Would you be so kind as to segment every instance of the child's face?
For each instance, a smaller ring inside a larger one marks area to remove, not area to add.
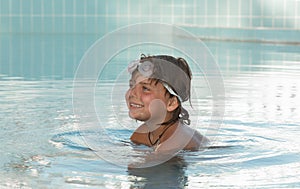
[[[160,119],[159,122],[169,119],[171,115],[169,107],[170,102],[170,98],[168,94],[166,94],[166,90],[163,85],[159,82],[152,81],[148,78],[145,77],[138,72],[133,74],[130,82],[130,87],[126,94],[126,100],[129,111],[129,116],[134,119],[141,121],[146,121],[152,119]]]

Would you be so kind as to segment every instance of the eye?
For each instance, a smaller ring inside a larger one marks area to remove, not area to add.
[[[143,91],[145,92],[150,91],[150,88],[146,87],[147,86],[142,86]]]

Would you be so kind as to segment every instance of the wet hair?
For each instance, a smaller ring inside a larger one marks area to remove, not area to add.
[[[156,84],[159,82],[163,82],[167,83],[178,96],[180,96],[181,100],[177,99],[179,103],[178,107],[173,111],[172,118],[165,122],[161,125],[167,125],[172,124],[178,121],[178,120],[188,125],[190,124],[189,114],[187,110],[182,107],[182,102],[189,100],[190,103],[190,96],[191,84],[192,74],[189,66],[185,59],[181,58],[176,58],[172,56],[166,55],[161,55],[147,56],[142,54],[140,58],[140,63],[142,64],[147,61],[150,61],[154,66],[152,75],[148,78]],[[174,96],[166,90],[170,97]],[[165,65],[168,64],[168,66]]]

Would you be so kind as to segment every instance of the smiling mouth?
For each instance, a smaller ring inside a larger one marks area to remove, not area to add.
[[[138,108],[142,108],[143,106],[144,105],[133,103],[128,104],[131,106],[129,107]]]

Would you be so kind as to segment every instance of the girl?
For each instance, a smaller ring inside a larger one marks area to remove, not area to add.
[[[188,112],[182,107],[182,103],[190,99],[191,71],[186,61],[182,58],[175,58],[171,56],[164,55],[150,56],[142,55],[140,59],[133,62],[128,66],[128,70],[131,75],[130,86],[126,94],[126,101],[129,111],[129,116],[134,119],[145,122],[135,130],[131,137],[131,141],[137,144],[143,144],[154,148],[156,152],[163,151],[177,151],[182,149],[187,150],[196,150],[208,141],[208,140],[197,131],[189,127],[190,121]]]

